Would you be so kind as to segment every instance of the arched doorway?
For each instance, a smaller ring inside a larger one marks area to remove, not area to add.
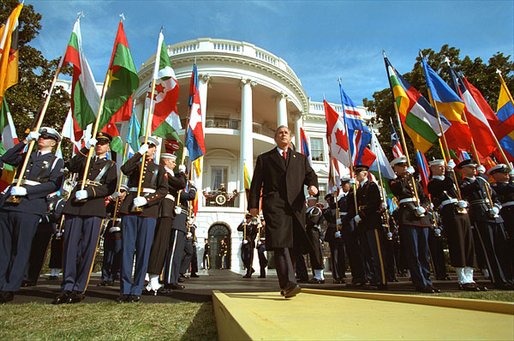
[[[211,267],[215,269],[221,269],[222,261],[220,253],[220,245],[222,240],[224,240],[228,247],[227,257],[226,264],[228,269],[230,269],[231,247],[230,230],[226,225],[218,223],[211,226],[208,231],[208,238],[210,246],[210,251]]]

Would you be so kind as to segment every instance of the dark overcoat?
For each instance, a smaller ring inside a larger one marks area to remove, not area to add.
[[[276,148],[269,151],[258,156],[252,180],[249,199],[249,209],[258,208],[262,189],[262,209],[266,225],[266,244],[268,249],[279,248],[293,248],[293,243],[300,248],[299,252],[305,252],[308,245],[305,232],[305,214],[306,208],[305,203],[304,186],[318,186],[317,176],[305,156],[288,148],[287,160],[283,159]]]

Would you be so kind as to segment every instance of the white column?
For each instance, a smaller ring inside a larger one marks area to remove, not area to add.
[[[277,97],[277,127],[280,126],[288,126],[287,108],[286,101],[287,95],[283,93],[280,93]]]
[[[208,82],[209,84],[210,77],[207,73],[199,76],[198,89],[199,92],[201,109],[202,123],[204,133],[205,135],[205,127],[207,108]],[[204,160],[202,157],[200,167],[201,171],[201,175],[199,178],[194,171],[193,181],[197,189],[198,196],[198,210],[202,209],[204,206],[204,199],[202,194],[203,188]],[[207,151],[207,145],[206,148]]]
[[[240,178],[241,180],[239,190],[244,193],[244,165],[246,164],[249,176],[253,175],[253,100],[252,87],[257,84],[249,79],[242,79],[241,82],[242,86],[241,97],[241,116],[240,139]],[[242,208],[247,208],[247,205],[244,194],[239,197],[242,198],[241,203],[243,204]]]
[[[302,117],[302,113],[298,113],[300,114],[295,115],[295,143],[296,151],[300,152],[301,144],[300,128],[302,127],[303,123]]]

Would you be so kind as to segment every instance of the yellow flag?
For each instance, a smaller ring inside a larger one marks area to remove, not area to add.
[[[18,4],[9,17],[6,23],[0,27],[0,101],[1,101],[7,89],[18,82],[18,49],[17,38],[18,20],[23,4]]]

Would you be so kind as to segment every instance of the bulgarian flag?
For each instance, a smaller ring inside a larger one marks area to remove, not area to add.
[[[94,123],[98,110],[100,101],[100,97],[97,90],[93,74],[83,52],[80,25],[80,17],[75,23],[67,48],[63,61],[63,66],[69,63],[73,65],[71,100],[71,107],[74,120],[75,139],[78,140],[82,137],[84,131],[89,124]]]
[[[132,110],[132,94],[139,84],[136,68],[133,61],[126,36],[124,30],[122,21],[120,21],[114,44],[108,71],[110,77],[108,87],[106,92],[102,116],[99,123],[100,130],[110,122],[115,122],[128,121]]]
[[[2,155],[9,149],[19,142],[11,114],[5,97],[3,97],[2,104],[0,114],[0,130],[1,134],[0,147],[0,155]],[[0,191],[3,191],[7,186],[11,184],[14,178],[15,171],[13,167],[4,163],[3,168],[0,180]]]

